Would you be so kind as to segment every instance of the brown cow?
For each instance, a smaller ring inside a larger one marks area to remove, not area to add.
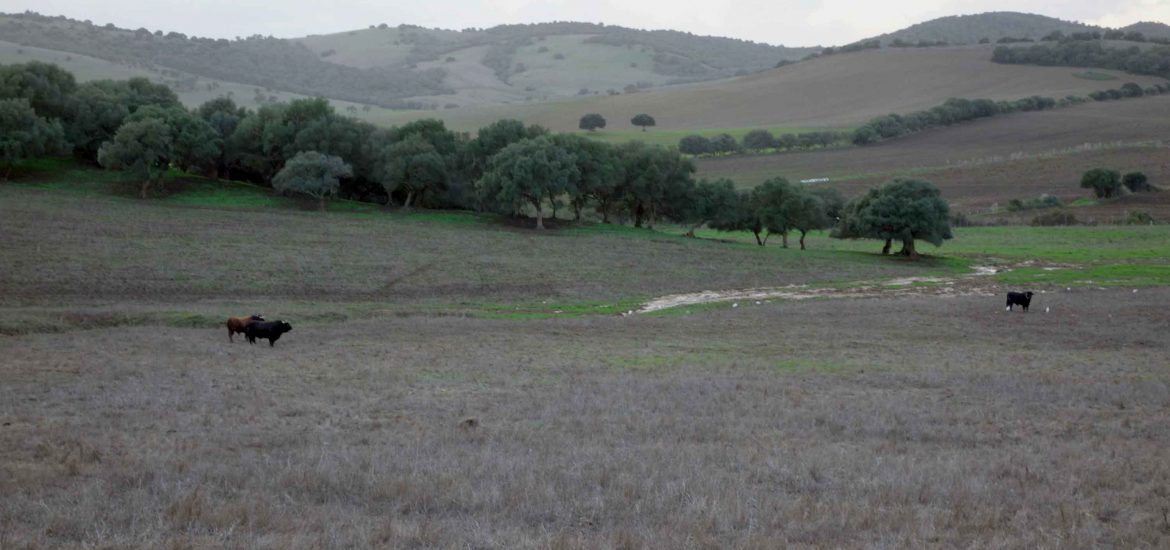
[[[264,321],[264,318],[260,314],[255,314],[248,317],[229,317],[226,322],[229,336],[229,342],[234,342],[233,336],[235,332],[243,334],[248,323],[255,321]]]

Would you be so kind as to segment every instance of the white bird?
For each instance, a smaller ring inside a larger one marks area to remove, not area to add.
[[[761,305],[761,302],[759,301],[755,301],[755,305]]]
[[[1138,289],[1133,289],[1133,293],[1137,293],[1138,291]]]
[[[739,304],[737,303],[733,303],[732,308],[737,308]]]
[[[1046,313],[1049,313],[1050,312],[1050,308],[1048,307],[1046,307],[1045,310]]]

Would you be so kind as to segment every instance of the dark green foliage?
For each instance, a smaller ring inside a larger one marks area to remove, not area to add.
[[[68,99],[76,90],[77,86],[74,76],[56,65],[34,61],[23,64],[0,66],[0,99],[17,98],[25,98],[38,116],[48,119],[65,119],[68,113]]]
[[[65,129],[67,139],[78,153],[87,158],[96,159],[98,148],[113,136],[127,116],[146,106],[154,106],[164,108],[181,106],[176,95],[164,85],[152,83],[144,78],[133,78],[125,81],[104,80],[87,82],[78,86],[74,94],[67,99],[66,106]]]
[[[518,214],[525,205],[531,206],[536,214],[536,228],[543,229],[543,204],[565,193],[574,194],[574,183],[580,176],[574,156],[556,144],[547,135],[511,144],[491,158],[486,172],[476,185],[483,204],[489,208],[505,214]]]
[[[1026,48],[998,47],[993,51],[993,61],[997,63],[1106,68],[1134,73],[1170,78],[1170,47],[1162,46],[1144,49],[1134,46],[1127,48],[1108,48],[1099,41],[1067,41],[1059,43],[1038,44]]]
[[[0,99],[0,166],[5,170],[0,176],[6,180],[9,170],[20,160],[41,155],[61,152],[66,146],[63,129],[57,120],[47,120],[37,114],[26,97],[9,99]]]
[[[1145,94],[1143,88],[1139,85],[1132,82],[1121,85],[1120,92],[1126,97],[1141,97]]]
[[[1056,100],[1048,97],[1033,96],[1010,102],[997,102],[986,99],[973,100],[957,98],[948,99],[944,104],[925,111],[920,111],[904,115],[893,114],[877,117],[855,130],[852,136],[852,142],[857,145],[865,145],[936,127],[945,126],[1010,112],[1042,110],[1054,108],[1057,104]]]
[[[574,211],[576,219],[580,220],[582,213],[589,201],[593,201],[604,223],[608,223],[612,212],[625,192],[625,166],[621,157],[612,145],[573,134],[556,134],[551,136],[552,141],[571,155],[578,172],[577,178],[568,189],[570,204]]]
[[[468,170],[470,179],[474,181],[481,177],[490,157],[509,145],[525,139],[529,139],[548,134],[548,130],[539,126],[526,126],[518,120],[512,119],[502,119],[478,130],[476,138],[469,141],[466,149]]]
[[[695,229],[707,224],[716,229],[729,230],[738,230],[743,222],[747,209],[739,192],[735,189],[734,182],[728,179],[721,179],[714,181],[703,180],[696,184],[691,192],[688,208],[680,218],[692,225],[686,235],[693,237]]]
[[[947,42],[957,44],[987,43],[1005,38],[1015,41],[1037,39],[1055,33],[1067,34],[1088,30],[1092,28],[1086,25],[1034,14],[1007,12],[990,12],[977,14],[942,17],[926,21],[880,37],[884,44],[899,40],[907,44]]]
[[[710,138],[710,152],[717,154],[731,154],[740,152],[740,146],[734,137],[729,134],[722,133]]]
[[[352,168],[339,157],[324,154],[314,151],[303,151],[290,158],[272,180],[273,188],[283,194],[295,196],[305,196],[317,199],[320,209],[324,209],[326,199],[336,196],[340,189],[340,179],[353,176]]]
[[[641,127],[644,132],[647,127],[651,127],[656,125],[656,121],[652,116],[643,113],[635,115],[631,120],[631,124]]]
[[[706,137],[699,135],[690,135],[681,139],[678,146],[679,151],[684,154],[693,155],[702,155],[712,152],[712,148],[711,141]]]
[[[688,189],[695,167],[691,161],[680,156],[677,152],[635,141],[624,144],[618,148],[624,167],[624,182],[626,209],[633,217],[635,227],[653,226],[660,217],[674,217],[684,210]]]
[[[778,144],[775,137],[768,130],[756,129],[748,132],[743,139],[743,148],[749,150],[756,151],[760,151],[768,149],[776,148]]]
[[[904,245],[899,254],[917,258],[915,241],[921,239],[940,247],[944,240],[952,238],[949,217],[949,208],[936,187],[925,181],[899,179],[870,190],[847,205],[831,236],[835,238],[864,238],[884,240],[883,254],[888,253],[892,241],[899,240]]]
[[[825,215],[831,224],[835,224],[842,214],[846,204],[846,200],[843,194],[838,189],[827,187],[816,187],[812,188],[806,188],[807,192],[821,201],[821,205]]]
[[[145,118],[140,120],[129,122],[121,126],[110,141],[103,143],[98,151],[97,159],[100,164],[108,169],[123,170],[131,173],[143,180],[140,196],[145,199],[150,186],[156,182],[160,182],[165,175],[172,155],[173,145],[172,136],[166,122],[157,118]]]
[[[1124,222],[1125,225],[1154,225],[1159,222],[1150,214],[1144,211],[1129,211]]]
[[[606,120],[602,115],[595,113],[592,113],[582,116],[579,122],[579,128],[584,130],[593,131],[597,129],[606,127]]]
[[[1013,212],[1018,211],[1058,207],[1063,206],[1059,198],[1045,194],[1038,198],[1028,199],[1022,201],[1018,199],[1011,199],[1008,204],[1007,209]]]
[[[1124,175],[1122,182],[1127,189],[1132,192],[1144,192],[1155,191],[1154,187],[1150,184],[1146,175],[1141,172],[1132,172]]]
[[[383,186],[387,194],[392,196],[396,192],[405,193],[403,208],[410,208],[413,198],[417,195],[433,194],[444,190],[449,180],[448,164],[437,149],[419,132],[385,147],[379,157],[375,177]]]
[[[1101,198],[1111,198],[1120,194],[1122,188],[1121,175],[1118,171],[1108,169],[1098,168],[1087,171],[1083,174],[1080,186],[1082,188],[1092,189],[1096,197]]]

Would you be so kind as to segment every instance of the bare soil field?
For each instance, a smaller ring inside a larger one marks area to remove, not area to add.
[[[0,336],[0,443],[0,545],[10,548],[77,546],[308,548],[344,547],[613,548],[918,546],[1163,547],[1170,542],[1166,511],[1170,503],[1170,381],[1165,288],[1047,294],[1028,314],[1004,312],[998,297],[923,298],[789,301],[682,316],[519,321],[427,317],[297,325],[275,348],[227,342],[221,330],[139,327],[81,331],[58,335]]]
[[[397,124],[420,118],[439,117],[458,130],[471,131],[501,118],[516,118],[558,131],[575,131],[580,116],[594,111],[606,117],[609,129],[637,129],[628,122],[635,113],[649,113],[655,117],[658,128],[668,130],[713,128],[812,127],[836,128],[857,126],[876,116],[930,108],[952,97],[1010,99],[1039,95],[1061,98],[1119,86],[1131,80],[1145,86],[1162,79],[1118,73],[1119,81],[1094,81],[1073,76],[1082,69],[992,64],[990,45],[942,48],[896,48],[828,56],[739,78],[654,89],[643,92],[514,106],[481,106],[442,111],[384,113],[379,122]]]
[[[1080,175],[1089,168],[1108,167],[1124,171],[1144,171],[1156,185],[1170,184],[1170,142],[1163,141],[1170,135],[1170,95],[1127,101],[1092,103],[1053,111],[1011,114],[940,129],[932,130],[866,147],[770,155],[699,159],[699,176],[732,178],[742,185],[754,185],[771,177],[781,176],[794,180],[828,177],[833,185],[852,195],[895,177],[921,177],[938,185],[952,204],[961,210],[984,209],[995,203],[1003,204],[1013,198],[1033,198],[1045,193],[1064,198],[1084,197],[1088,191],[1079,188]],[[1164,201],[1150,197],[1151,207],[1170,220]],[[1108,209],[1100,214],[1103,218],[1112,213]]]

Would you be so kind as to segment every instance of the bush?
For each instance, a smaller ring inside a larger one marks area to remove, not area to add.
[[[1079,222],[1073,213],[1061,210],[1047,213],[1036,216],[1031,221],[1031,226],[1059,226],[1078,225]]]
[[[1147,176],[1141,172],[1126,173],[1122,180],[1122,184],[1131,192],[1147,192],[1154,191],[1154,187],[1149,184]]]
[[[1129,211],[1123,224],[1130,225],[1153,225],[1158,222],[1147,212],[1143,211]]]
[[[1122,188],[1121,177],[1120,173],[1114,170],[1098,168],[1086,171],[1082,177],[1080,186],[1083,188],[1093,189],[1095,196],[1099,198],[1110,198],[1119,194]]]
[[[1018,199],[1011,199],[1008,204],[1007,210],[1013,212],[1027,210],[1050,208],[1063,206],[1059,198],[1045,194],[1033,199],[1027,199],[1022,201]]]

